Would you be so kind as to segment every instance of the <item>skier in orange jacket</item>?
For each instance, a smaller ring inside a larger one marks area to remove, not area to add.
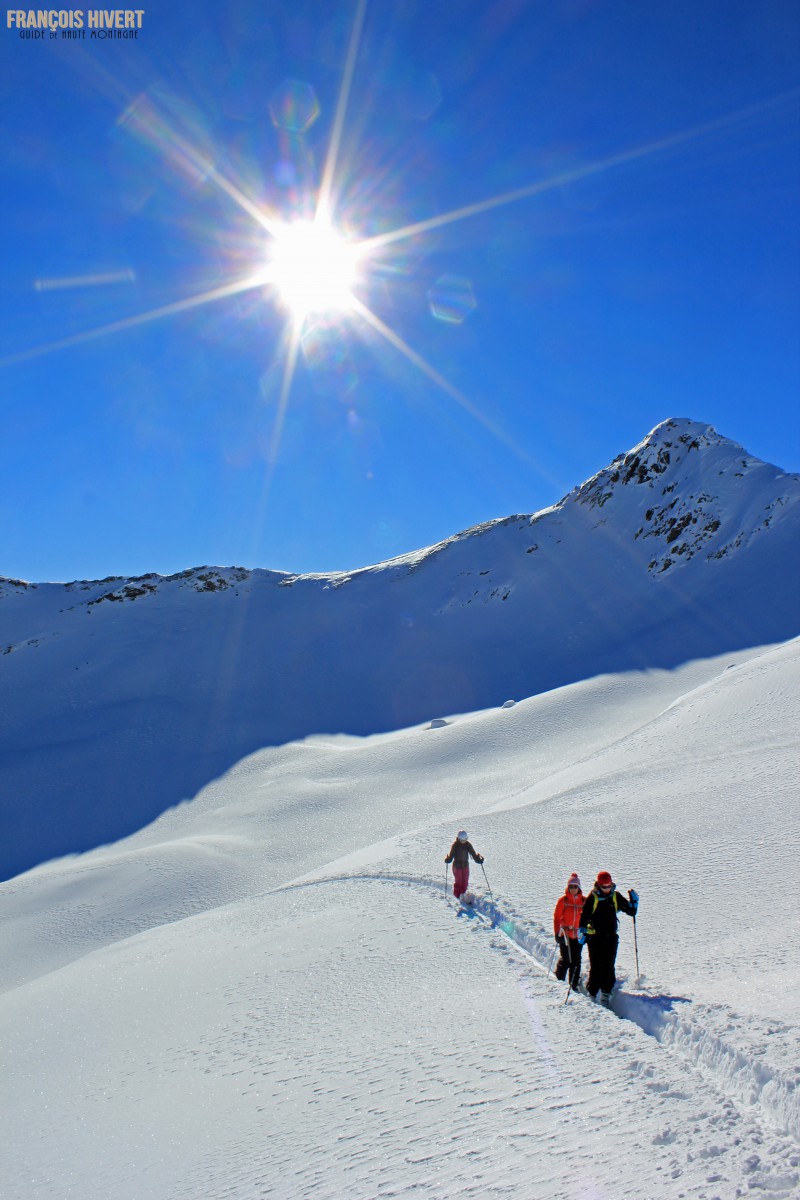
[[[581,968],[581,945],[578,940],[581,913],[585,900],[578,875],[573,872],[566,885],[564,894],[559,897],[554,910],[554,935],[560,950],[559,960],[556,966],[555,977],[562,982],[569,974],[569,982],[572,989],[577,991],[579,987]]]

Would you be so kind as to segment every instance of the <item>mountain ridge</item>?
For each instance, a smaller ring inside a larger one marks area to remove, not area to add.
[[[700,422],[673,418],[546,510],[496,519],[414,552],[357,570],[299,575],[261,569],[202,567],[176,573],[57,584],[0,581],[0,811],[7,832],[0,870],[5,875],[53,856],[119,837],[187,798],[253,751],[319,733],[371,734],[414,725],[448,714],[487,708],[599,675],[673,667],[687,661],[787,640],[800,632],[797,546],[800,539],[800,478],[765,464]],[[61,798],[62,826],[42,820],[54,795]]]
[[[647,484],[652,488],[659,477],[694,451],[714,447],[725,451],[729,467],[740,466],[739,476],[744,477],[745,471],[763,469],[772,473],[775,480],[784,479],[800,485],[800,474],[786,472],[749,454],[741,445],[718,434],[713,426],[687,418],[672,418],[662,421],[634,448],[616,456],[609,465],[569,491],[557,502],[534,513],[517,513],[481,522],[422,548],[360,567],[334,571],[300,572],[203,564],[166,575],[152,572],[137,576],[109,576],[99,580],[76,580],[66,583],[40,583],[0,576],[0,598],[4,587],[24,590],[49,586],[86,589],[110,583],[123,585],[146,584],[152,579],[167,583],[199,580],[198,591],[207,591],[255,576],[272,578],[281,585],[301,579],[337,580],[384,568],[415,563],[440,551],[450,544],[517,521],[536,523],[573,501],[601,508],[613,497],[615,485]],[[668,540],[672,542],[684,528],[678,516],[666,516],[675,506],[677,499],[662,506]],[[661,532],[657,527],[648,534]],[[686,553],[678,548],[675,553]]]

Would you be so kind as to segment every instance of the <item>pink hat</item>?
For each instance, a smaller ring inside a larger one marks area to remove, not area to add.
[[[581,888],[581,883],[578,874],[574,871],[567,881],[567,888],[574,886]]]

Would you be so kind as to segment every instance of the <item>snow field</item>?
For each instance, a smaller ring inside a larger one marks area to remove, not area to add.
[[[4,1078],[14,1079],[3,1109],[3,1200],[175,1200],[498,1196],[524,1200],[730,1200],[749,1195],[782,1200],[800,1195],[798,980],[795,814],[800,641],[680,669],[589,681],[498,710],[447,717],[449,724],[360,739],[330,736],[260,752],[136,835],[83,856],[44,865],[0,887],[0,911],[9,946],[0,1004]],[[577,868],[587,891],[600,866],[643,895],[638,927],[642,980],[636,982],[631,923],[622,916],[618,973],[625,986],[608,1013],[545,977],[552,949],[551,911],[569,873]],[[481,869],[471,867],[475,912],[460,912],[444,896],[444,854],[462,825],[485,858],[493,905]]]
[[[2,999],[3,1018],[19,1017],[9,1064],[18,1083],[5,1177],[8,1196],[60,1197],[105,1194],[114,1197],[281,1197],[497,1196],[520,1197],[735,1197],[739,1188],[757,1187],[759,1196],[791,1197],[799,1176],[790,1161],[797,1146],[762,1125],[635,1025],[576,997],[565,1009],[562,988],[491,923],[446,905],[435,882],[341,878],[293,888],[210,912],[100,951]],[[58,1159],[23,1154],[31,1132],[44,1121]]]
[[[452,840],[451,827],[496,808],[537,806],[535,823],[548,822],[566,779],[593,780],[593,757],[653,720],[676,699],[723,672],[731,661],[750,661],[752,654],[691,664],[677,670],[603,677],[526,699],[507,710],[488,710],[452,718],[446,728],[418,727],[370,737],[319,736],[252,754],[185,804],[175,807],[133,836],[85,855],[55,860],[0,885],[0,898],[11,952],[0,964],[0,990],[52,969],[97,946],[309,874],[350,871],[409,849],[428,867],[432,839]],[[523,842],[524,858],[516,858],[520,817],[498,826],[505,879],[521,887],[531,874],[531,843]],[[572,828],[556,817],[551,834],[559,855],[584,852],[586,829],[564,846]],[[559,892],[564,886],[556,863],[543,885]],[[549,864],[537,859],[536,880]]]

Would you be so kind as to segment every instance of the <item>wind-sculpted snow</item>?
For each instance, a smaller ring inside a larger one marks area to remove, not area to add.
[[[619,988],[612,997],[611,1011],[619,1017],[632,1022],[665,1047],[674,1052],[709,1079],[714,1088],[745,1110],[756,1106],[770,1125],[800,1142],[800,1032],[780,1022],[744,1018],[723,1004],[699,1005],[686,996],[677,996],[657,990],[654,984],[633,980],[633,991],[623,971]],[[471,891],[471,904],[459,909],[439,880],[400,874],[367,872],[318,879],[311,883],[289,885],[292,889],[335,885],[359,879],[416,888],[442,895],[458,915],[480,915],[491,929],[499,930],[537,969],[546,971],[552,982],[553,938],[539,923],[510,914],[504,900]],[[562,983],[562,1002],[591,1002],[587,996],[568,997]],[[800,1170],[791,1177],[800,1187]],[[779,1040],[780,1050],[776,1050],[771,1039]]]
[[[646,1033],[684,1058],[691,1066],[705,1073],[715,1088],[744,1108],[757,1106],[771,1125],[800,1142],[800,1033],[781,1022],[755,1021],[752,1015],[746,1019],[747,1031],[743,1037],[745,1019],[722,1004],[706,1005],[693,1003],[688,996],[676,996],[657,991],[651,983],[644,987],[634,978],[632,991],[623,972],[620,989],[612,996],[611,1009],[618,1017],[634,1022]],[[543,969],[551,969],[553,953],[552,940],[543,929],[517,918],[508,917],[501,906],[483,897],[475,897],[474,908]],[[776,1050],[769,1039],[779,1039],[780,1051]],[[759,1026],[756,1035],[759,1041],[753,1046],[754,1025]],[[794,1180],[800,1186],[800,1172]]]

